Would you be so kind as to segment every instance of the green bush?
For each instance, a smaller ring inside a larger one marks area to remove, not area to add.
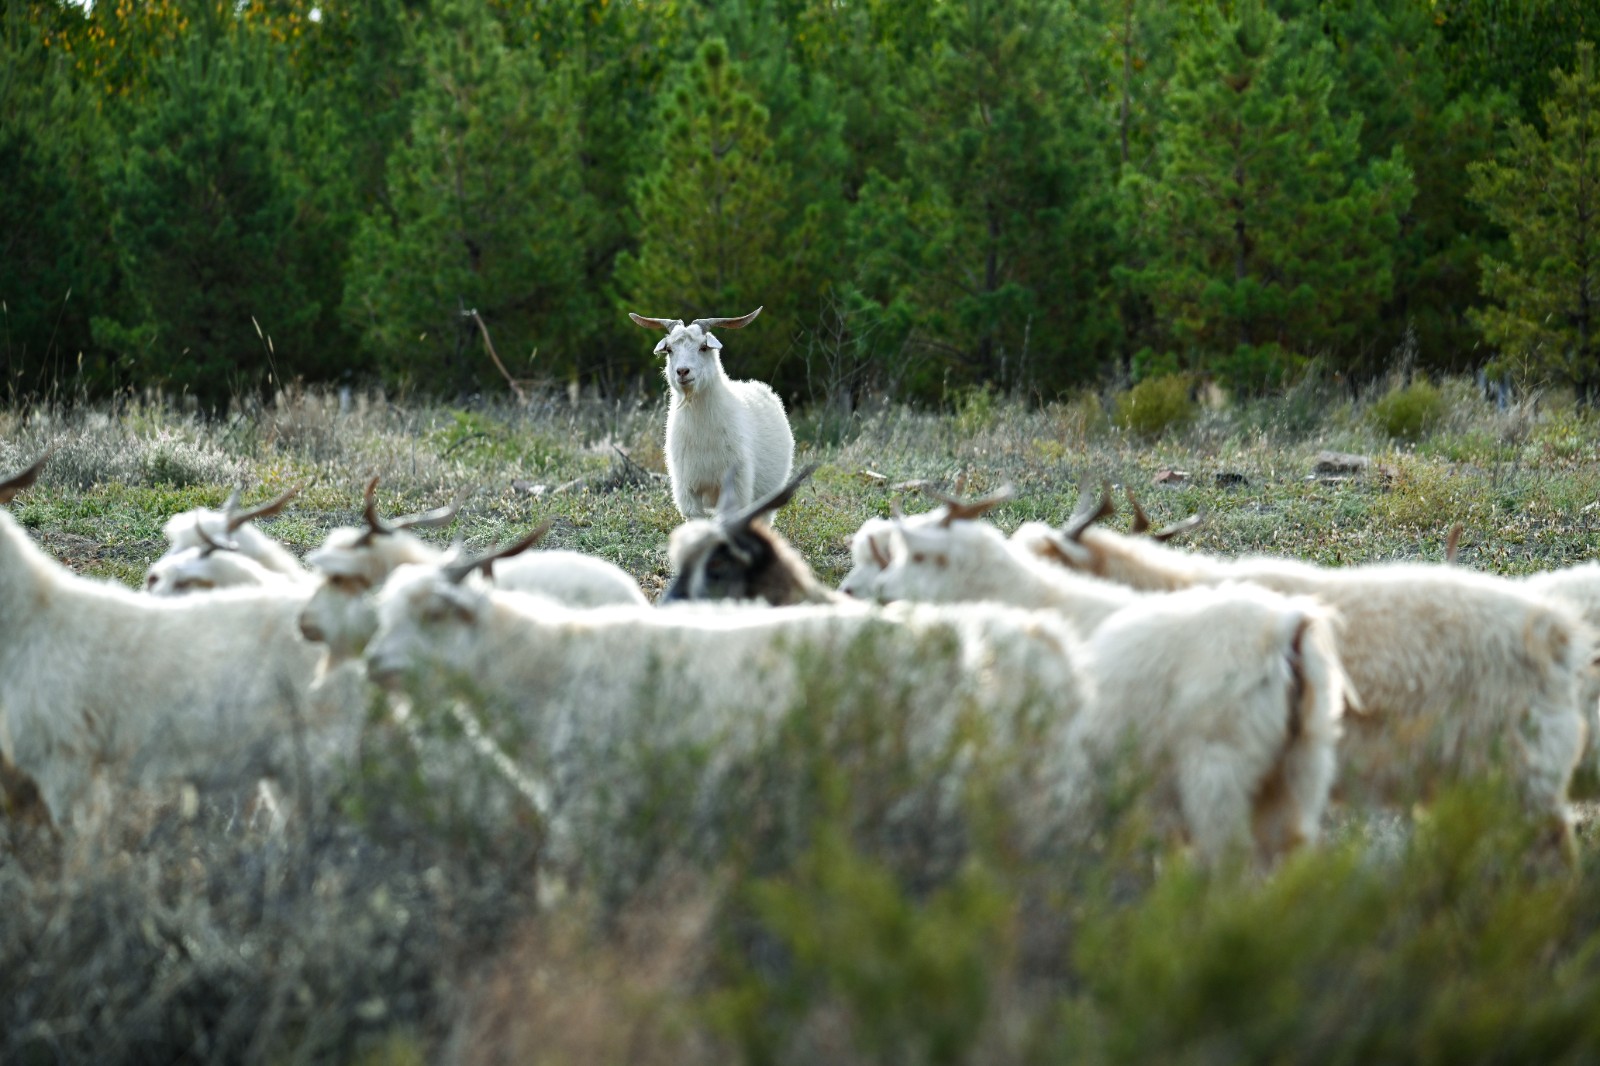
[[[1440,424],[1446,412],[1446,401],[1439,389],[1426,379],[1419,378],[1407,387],[1394,386],[1372,405],[1370,416],[1375,427],[1392,438],[1414,442]]]
[[[1191,382],[1187,376],[1175,374],[1146,379],[1117,395],[1114,402],[1113,421],[1119,428],[1146,437],[1158,436],[1169,428],[1185,426],[1194,418],[1196,405],[1191,396]]]

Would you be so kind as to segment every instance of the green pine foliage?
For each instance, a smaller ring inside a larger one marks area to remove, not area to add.
[[[281,381],[376,383],[452,396],[505,388],[464,308],[479,310],[511,377],[626,395],[656,373],[626,314],[723,315],[766,307],[729,370],[771,380],[791,404],[824,403],[835,421],[882,397],[943,405],[977,387],[1049,401],[1090,387],[1110,396],[1158,365],[1266,396],[1313,365],[1359,390],[1386,382],[1401,351],[1423,373],[1491,371],[1593,392],[1578,304],[1546,295],[1561,271],[1585,273],[1572,241],[1534,233],[1540,162],[1572,151],[1570,74],[1600,32],[1593,0],[932,0],[924,4],[779,0],[647,4],[582,0],[121,0],[25,0],[0,7],[0,365],[5,396],[72,400],[152,387],[196,396],[206,409]]]
[[[546,68],[535,52],[510,50],[484,0],[460,0],[439,6],[421,41],[423,71],[407,139],[389,154],[386,204],[365,217],[354,240],[344,311],[384,376],[429,390],[466,391],[482,386],[504,388],[474,321],[462,312],[477,310],[508,373],[518,377],[567,377],[581,368],[599,314],[595,295],[584,283],[585,241],[592,213],[578,166],[579,132],[570,70]]]
[[[681,319],[741,315],[763,305],[761,328],[742,335],[728,370],[734,377],[770,377],[784,354],[795,320],[795,258],[791,256],[791,170],[777,155],[769,130],[769,112],[751,92],[742,67],[721,38],[707,40],[674,75],[649,138],[649,163],[632,190],[638,247],[617,257],[618,311]],[[650,347],[639,342],[640,359],[648,359]]]
[[[1147,296],[1186,369],[1208,374],[1243,392],[1277,386],[1300,355],[1327,350],[1342,354],[1358,346],[1376,308],[1391,294],[1396,218],[1412,199],[1410,171],[1400,154],[1364,162],[1360,158],[1359,115],[1339,122],[1328,109],[1335,82],[1329,45],[1293,21],[1285,22],[1257,1],[1246,0],[1233,15],[1191,32],[1174,83],[1157,171],[1123,178],[1123,206],[1127,239],[1146,252],[1148,266],[1124,272],[1137,291]]]
[[[913,339],[925,369],[906,383],[915,394],[935,395],[949,383],[992,381],[1003,387],[1056,389],[1095,373],[1116,334],[1116,324],[1101,296],[1109,254],[1106,159],[1090,101],[1073,80],[1084,64],[1078,26],[1059,3],[967,0],[937,6],[939,36],[924,57],[907,64],[894,96],[905,168],[902,178],[874,171],[862,189],[851,219],[850,258],[856,263],[855,285],[885,311],[901,307],[914,323]]]
[[[326,114],[299,93],[284,69],[282,48],[247,24],[222,21],[198,30],[153,63],[147,88],[114,150],[101,154],[103,190],[111,215],[110,235],[123,286],[120,298],[93,319],[95,339],[118,362],[124,376],[192,393],[206,406],[220,405],[234,392],[248,392],[300,377],[325,380],[347,365],[346,339],[328,325],[337,302],[347,209],[340,206],[341,140]]]
[[[1488,255],[1483,258],[1483,289],[1497,304],[1474,310],[1473,317],[1487,341],[1501,353],[1493,366],[1528,383],[1555,382],[1572,385],[1587,403],[1600,397],[1600,341],[1596,302],[1600,297],[1600,233],[1595,229],[1600,212],[1600,81],[1596,80],[1594,46],[1587,42],[1579,47],[1574,68],[1554,73],[1555,94],[1543,106],[1547,135],[1527,123],[1512,121],[1509,145],[1491,159],[1472,168],[1472,195],[1509,234],[1510,250],[1504,258]]]

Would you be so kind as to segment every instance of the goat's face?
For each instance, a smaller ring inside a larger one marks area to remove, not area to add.
[[[850,596],[869,600],[876,597],[876,581],[890,562],[889,550],[894,522],[884,518],[873,518],[867,520],[855,533],[851,542],[853,567],[839,586],[839,592]]]
[[[364,651],[369,678],[389,690],[415,686],[425,676],[471,676],[472,652],[479,639],[480,619],[489,606],[483,590],[450,581],[436,566],[402,566],[378,595],[376,606],[377,629]]]
[[[970,598],[966,582],[957,574],[971,568],[965,565],[973,547],[969,542],[988,533],[1000,536],[988,523],[958,522],[949,526],[928,523],[908,524],[902,522],[894,525],[890,537],[889,563],[878,576],[875,585],[877,600],[884,603],[900,600],[927,602],[951,602]]]
[[[252,571],[249,564],[226,552],[213,552],[198,548],[190,548],[174,553],[170,552],[151,565],[146,574],[146,591],[155,596],[176,596],[222,588],[262,584],[259,574]]]
[[[656,346],[655,354],[665,358],[665,373],[670,389],[684,398],[692,397],[697,390],[703,390],[724,377],[720,359],[721,341],[697,323],[687,325],[675,324]]]
[[[206,547],[206,542],[197,528],[202,526],[205,532],[213,541],[224,542],[231,539],[231,534],[226,530],[227,516],[222,512],[206,508],[196,508],[173,516],[163,525],[163,532],[170,544],[163,558],[175,556],[188,550]]]
[[[335,662],[360,655],[378,625],[370,593],[384,582],[391,569],[384,552],[374,550],[372,542],[363,540],[363,531],[342,527],[331,532],[323,546],[307,556],[307,562],[323,579],[302,610],[300,617],[301,633],[307,640],[328,645],[330,660]]]
[[[669,559],[676,576],[663,597],[664,602],[696,600],[751,599],[760,596],[756,588],[759,578],[778,561],[771,545],[760,533],[748,527],[729,530],[714,521],[693,520],[674,529],[669,542]]]

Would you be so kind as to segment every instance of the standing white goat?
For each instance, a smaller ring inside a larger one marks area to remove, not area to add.
[[[738,329],[750,323],[762,311],[760,307],[743,317],[697,319],[687,325],[678,319],[647,318],[630,312],[630,318],[641,327],[665,332],[654,353],[666,358],[665,372],[671,396],[665,435],[666,461],[675,504],[684,518],[705,518],[715,514],[723,493],[725,476],[732,470],[733,507],[742,509],[780,489],[790,476],[795,444],[781,398],[764,382],[728,379],[720,360],[721,342],[710,331],[715,328]]]

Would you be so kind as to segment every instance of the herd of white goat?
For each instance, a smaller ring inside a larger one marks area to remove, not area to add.
[[[674,497],[686,519],[667,546],[674,577],[659,606],[649,604],[633,577],[607,561],[569,551],[529,551],[547,527],[486,555],[438,550],[412,531],[453,523],[462,502],[395,519],[378,512],[376,478],[366,484],[361,525],[336,529],[302,562],[255,525],[289,505],[293,492],[256,507],[190,510],[167,523],[170,550],[150,568],[144,592],[77,576],[48,556],[0,506],[0,750],[10,779],[31,779],[53,823],[70,832],[130,798],[224,791],[230,804],[305,765],[327,766],[353,757],[374,685],[411,705],[462,700],[515,720],[516,746],[494,752],[501,766],[524,776],[557,841],[581,850],[638,782],[624,763],[645,749],[710,753],[696,793],[723,788],[717,770],[750,758],[785,719],[840,685],[901,715],[910,757],[960,774],[966,745],[1011,746],[1020,780],[1007,793],[1038,848],[1069,846],[1114,808],[1107,793],[1133,780],[1140,810],[1206,862],[1243,857],[1265,866],[1318,837],[1332,799],[1357,808],[1416,805],[1447,782],[1493,776],[1509,781],[1556,848],[1572,847],[1567,791],[1600,703],[1594,627],[1600,627],[1600,566],[1513,580],[1442,565],[1384,564],[1331,569],[1279,558],[1220,559],[1167,544],[1180,527],[1152,532],[1141,510],[1128,534],[1099,524],[1113,510],[1108,489],[1058,527],[1029,522],[1008,538],[984,517],[1007,493],[971,501],[941,496],[933,511],[868,520],[851,540],[854,567],[839,589],[827,587],[769,521],[815,469],[790,477],[793,446],[781,405],[764,385],[726,380],[711,327],[745,325],[743,319],[635,321],[663,331],[672,399],[667,452]],[[45,460],[0,484],[0,504],[35,483]]]

